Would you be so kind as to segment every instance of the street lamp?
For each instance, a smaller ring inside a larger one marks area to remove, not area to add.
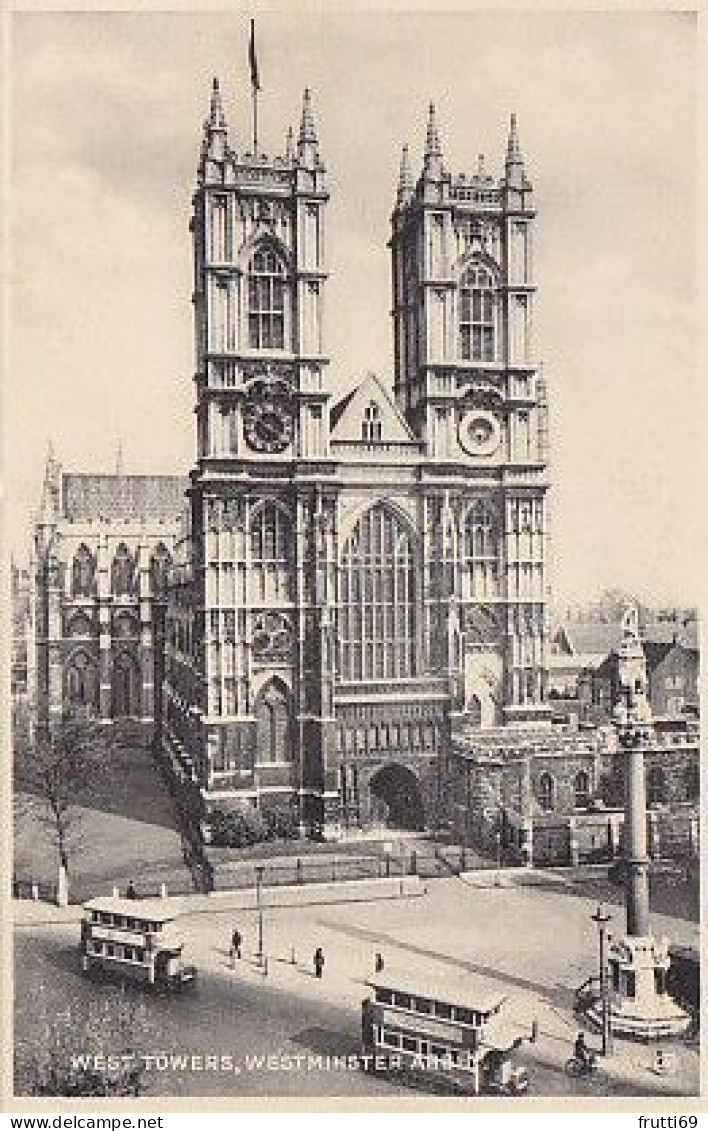
[[[256,882],[256,901],[258,916],[258,938],[257,961],[259,966],[263,966],[264,955],[263,948],[263,919],[262,896],[262,884],[264,869],[262,865],[255,866]]]
[[[612,1050],[612,1038],[610,1020],[610,1011],[608,1007],[607,982],[607,977],[605,957],[605,927],[612,917],[610,913],[606,911],[603,905],[599,904],[596,911],[591,917],[598,927],[599,937],[599,964],[600,986],[602,1029],[602,1055],[608,1055]]]

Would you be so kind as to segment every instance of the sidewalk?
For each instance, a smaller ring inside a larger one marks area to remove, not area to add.
[[[313,883],[262,888],[261,906],[268,909],[417,898],[425,894],[425,889],[417,875],[366,880],[344,880],[333,883]],[[254,911],[257,906],[257,896],[254,888],[207,893],[196,893],[163,897],[164,908],[176,917],[196,914],[219,913],[232,910]],[[15,925],[28,924],[54,924],[78,921],[82,914],[82,905],[73,903],[64,909],[47,902],[13,898]],[[141,907],[139,898],[135,903],[136,911]],[[111,895],[110,890],[95,895]]]

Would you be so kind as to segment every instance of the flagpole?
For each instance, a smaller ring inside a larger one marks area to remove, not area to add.
[[[258,128],[257,105],[257,97],[260,86],[257,63],[255,39],[255,21],[251,18],[250,27],[249,54],[249,62],[252,97],[253,121],[253,144],[254,156],[258,151]]]

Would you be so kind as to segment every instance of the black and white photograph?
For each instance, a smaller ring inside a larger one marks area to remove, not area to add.
[[[529,1112],[539,1100],[581,1112],[634,1101],[695,1120],[700,1103],[700,769],[701,401],[698,383],[698,14],[666,6],[598,10],[231,7],[16,8],[6,13],[3,442],[8,676],[5,985],[6,1110],[74,1110],[78,1102],[177,1112],[262,1106]]]

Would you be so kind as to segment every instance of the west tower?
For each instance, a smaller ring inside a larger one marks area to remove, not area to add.
[[[322,750],[324,721],[331,713],[328,607],[333,552],[328,493],[329,398],[324,386],[327,363],[323,340],[323,310],[326,279],[324,233],[327,190],[309,91],[305,91],[297,140],[289,130],[282,154],[272,157],[236,148],[229,141],[219,85],[214,79],[209,115],[205,123],[192,216],[196,374],[197,461],[191,476],[189,522],[168,633],[173,673],[166,713],[165,746],[208,795],[234,795],[258,805],[291,805],[312,824],[321,821],[325,778]]]
[[[474,175],[453,177],[446,168],[432,104],[427,125],[422,170],[414,182],[406,146],[403,153],[391,234],[396,404],[424,445],[426,497],[428,632],[431,640],[446,640],[453,677],[458,670],[466,713],[488,722],[525,721],[543,717],[546,682],[547,409],[545,384],[538,371],[533,342],[533,232],[535,213],[532,186],[525,172],[515,117],[511,118],[503,175],[497,180],[487,170],[482,155]]]

